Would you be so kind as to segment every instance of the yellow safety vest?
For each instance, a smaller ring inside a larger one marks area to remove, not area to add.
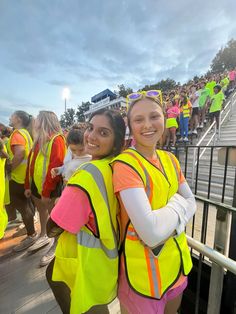
[[[118,228],[117,221],[118,203],[113,191],[112,178],[112,171],[110,166],[111,158],[93,161],[83,164],[69,180],[68,185],[77,187],[84,191],[87,195],[95,218],[97,234],[94,234],[87,226],[83,226],[78,234],[74,235],[65,231],[60,235],[55,254],[55,259],[52,280],[65,282],[71,291],[71,306],[70,313],[74,314],[87,312],[92,306],[109,303],[117,296],[118,264],[117,232]]]
[[[183,114],[183,117],[190,117],[190,110],[188,104],[182,106],[183,112],[182,110]]]
[[[185,276],[189,273],[192,267],[192,262],[186,239],[185,233],[182,233],[178,236],[170,238],[153,250],[143,244],[140,240],[130,220],[126,227],[126,232],[123,245],[125,266],[128,281],[133,290],[144,296],[156,299],[160,299],[168,289],[176,283],[182,272]],[[162,166],[163,171],[160,170],[134,149],[128,149],[115,158],[113,162],[121,162],[129,166],[138,173],[144,184],[145,190],[151,205],[152,210],[156,210],[165,206],[170,198],[178,191],[178,173],[176,161],[171,153],[158,150],[157,155]]]
[[[3,238],[6,227],[7,226],[8,218],[5,208],[4,204],[5,188],[5,165],[6,159],[0,157],[0,197],[0,239],[2,239]],[[4,147],[4,151],[6,151],[5,145]]]
[[[29,133],[25,128],[14,130],[9,139],[7,143],[7,150],[11,161],[13,159],[14,155],[11,149],[11,138],[13,137],[14,133],[19,132],[24,138],[26,142],[25,149],[24,159],[22,161],[16,168],[12,170],[11,175],[11,179],[20,184],[24,184],[25,180],[27,165],[27,159],[30,151],[32,147],[32,139]]]
[[[43,154],[41,148],[38,153],[35,161],[34,168],[33,179],[39,194],[42,195],[43,185],[45,181],[48,170],[48,166],[50,161],[51,152],[53,143],[56,137],[60,136],[65,140],[63,135],[61,134],[56,134],[51,138],[49,142],[46,143],[43,151],[46,152]],[[31,165],[34,153],[34,150],[31,155],[30,162]],[[30,180],[31,182],[31,177]]]

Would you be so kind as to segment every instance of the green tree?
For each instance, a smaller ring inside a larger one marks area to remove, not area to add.
[[[75,111],[73,108],[68,108],[66,112],[62,115],[61,116],[60,122],[62,127],[64,128],[72,126],[75,121],[75,116],[76,118]]]
[[[84,122],[85,120],[85,118],[84,113],[89,110],[89,108],[91,104],[88,100],[87,102],[82,102],[82,104],[78,106],[77,112],[76,113],[77,121],[80,122]]]
[[[236,67],[236,41],[235,39],[231,39],[227,44],[226,46],[221,48],[217,53],[213,60],[212,61],[211,66],[211,70],[213,73],[217,73],[222,72],[226,70],[229,70]]]
[[[151,85],[147,85],[142,88],[141,90],[161,90],[163,92],[169,91],[173,89],[177,86],[177,84],[174,79],[167,78],[166,80],[162,80],[159,82]]]
[[[131,88],[127,87],[126,88],[124,84],[120,84],[122,85],[118,85],[118,91],[115,91],[115,93],[118,93],[119,97],[123,97],[127,98],[125,97],[133,92],[133,90]]]

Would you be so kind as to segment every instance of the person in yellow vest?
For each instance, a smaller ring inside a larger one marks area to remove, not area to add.
[[[10,161],[7,165],[7,170],[9,181],[9,188],[10,204],[6,206],[9,221],[16,220],[16,209],[20,212],[24,224],[26,229],[29,241],[33,244],[35,241],[37,236],[35,231],[34,224],[33,216],[34,214],[30,208],[29,208],[27,200],[24,194],[24,185],[26,173],[27,164],[27,160],[30,150],[32,146],[32,138],[29,131],[30,131],[32,122],[32,116],[27,113],[23,111],[15,111],[10,118],[10,126],[12,126],[14,130],[10,136],[6,146],[9,155]]]
[[[2,239],[4,235],[5,230],[7,225],[8,219],[4,204],[5,190],[5,163],[6,161],[9,157],[6,150],[4,143],[0,138],[0,187],[1,185],[0,192],[0,239]]]
[[[49,264],[46,273],[47,279],[57,301],[63,313],[77,314],[82,313],[99,313],[104,314],[109,313],[107,305],[117,296],[118,267],[118,249],[117,245],[119,236],[118,229],[117,216],[119,209],[119,205],[113,191],[112,180],[112,171],[110,164],[112,158],[120,153],[123,147],[125,138],[125,124],[120,112],[112,110],[102,109],[92,114],[89,121],[87,130],[85,132],[84,137],[85,151],[92,156],[92,160],[81,165],[70,179],[59,200],[53,209],[47,225],[49,236],[55,236],[63,231],[59,238],[54,260]]]
[[[0,133],[2,142],[5,147],[4,149],[6,149],[7,143],[9,140],[10,136],[12,132],[11,128],[4,125],[0,123]],[[9,186],[9,179],[7,175],[5,173],[5,196],[4,203],[5,205],[9,205],[10,203]],[[12,215],[15,218],[11,219],[10,219],[13,223],[17,220],[15,220],[16,216],[16,212],[15,208],[12,214]],[[8,155],[7,162],[8,163],[10,163],[10,160]],[[8,217],[7,215],[7,219],[8,221]],[[6,168],[6,165],[5,166]]]
[[[131,132],[136,142],[135,146],[126,150],[113,160],[113,181],[114,191],[119,199],[121,206],[120,218],[121,222],[121,253],[118,296],[121,304],[122,313],[141,313],[145,314],[164,313],[172,314],[176,313],[181,301],[182,294],[187,285],[187,276],[192,267],[192,263],[184,231],[186,224],[192,217],[196,209],[196,203],[193,195],[185,180],[177,160],[174,155],[169,152],[156,149],[156,144],[164,132],[164,119],[159,91],[136,92],[128,96],[129,105],[128,120]]]
[[[188,142],[188,141],[189,121],[192,113],[192,107],[191,102],[190,102],[185,94],[186,93],[182,93],[181,92],[179,105],[180,109],[180,114],[179,121],[181,138],[179,140],[179,142],[185,141],[183,142]]]
[[[58,167],[62,166],[66,150],[66,145],[59,121],[55,113],[50,111],[40,111],[35,121],[34,130],[34,144],[28,158],[28,162],[25,181],[25,195],[28,199],[31,197],[39,213],[41,231],[39,236],[33,245],[27,238],[19,244],[14,250],[20,251],[28,248],[28,252],[33,252],[53,242],[46,236],[46,224],[51,210],[54,205],[55,199],[61,195],[62,177],[58,176],[52,178],[51,173],[52,168]],[[52,245],[44,256],[40,259],[40,266],[45,266],[53,259],[54,255],[55,247]]]

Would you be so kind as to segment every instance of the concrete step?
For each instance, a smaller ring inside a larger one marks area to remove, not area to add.
[[[224,189],[225,193],[225,196],[232,197],[233,199],[233,186],[227,185],[223,188],[223,186],[224,185],[212,182],[211,181],[210,188],[211,193],[217,194],[221,196]],[[202,180],[198,180],[197,183],[197,191],[203,191],[207,192],[209,187],[209,184],[207,180],[207,182]],[[195,185],[191,188],[193,188],[193,191],[195,191]]]
[[[212,174],[214,174],[220,176],[220,175],[224,175],[225,169],[225,167],[221,165],[217,164],[213,164],[212,167],[212,171],[211,169]],[[199,163],[198,172],[200,173],[209,174],[210,168],[210,163],[209,161],[204,163],[202,162]],[[233,177],[234,179],[235,173],[235,167],[228,166],[227,169],[227,177]],[[193,169],[192,168],[192,162],[188,161],[187,166],[187,170],[186,171],[192,173]],[[182,171],[185,171],[185,163],[184,162],[180,162],[181,167]],[[197,167],[195,166],[194,170],[195,172],[197,171]]]
[[[209,200],[210,199],[214,201],[221,202],[222,202],[221,195],[213,193],[214,192],[211,192]],[[225,196],[224,199],[224,203],[230,205],[232,205],[233,199],[232,197]],[[202,191],[198,190],[197,193],[197,195],[207,198],[208,193],[206,191]]]
[[[227,173],[225,186],[223,183],[224,181],[224,175],[225,169],[224,165],[218,165],[218,150],[216,147],[213,151],[213,161],[211,178],[210,185],[210,199],[212,199],[221,202],[223,188],[225,192],[225,197],[224,202],[231,205],[233,197],[235,176],[235,167],[227,167]],[[227,100],[226,105],[229,101],[233,101],[233,114],[228,121],[228,117],[227,117],[221,127],[221,139],[214,142],[214,138],[209,145],[214,146],[236,146],[236,92]],[[199,162],[197,188],[197,194],[207,198],[209,184],[209,174],[210,166],[211,148],[207,148],[204,153]],[[188,147],[187,171],[186,176],[188,182],[191,184],[193,168],[192,167],[194,151],[194,148]],[[185,161],[186,153],[185,148],[180,146],[179,148],[179,158],[182,170],[185,171]],[[193,143],[196,144],[205,133],[209,126],[208,122],[206,126],[199,134],[197,139],[193,139]],[[202,146],[207,145],[213,134],[209,132],[201,144]],[[228,110],[222,111],[222,117],[223,119]],[[199,150],[201,155],[203,148]],[[194,169],[196,176],[196,166]],[[194,192],[194,183],[192,189]],[[196,152],[196,158],[197,156],[197,150]]]
[[[224,173],[220,174],[215,174],[214,172],[211,176],[211,182],[223,185],[224,181]],[[198,180],[205,181],[203,182],[208,182],[209,180],[209,173],[204,173],[201,168],[200,171],[198,174]],[[226,180],[226,185],[232,186],[233,188],[234,184],[234,176],[232,176],[227,173]],[[192,172],[190,171],[188,171],[186,177],[188,181],[191,181],[192,177]],[[195,176],[196,178],[196,173]]]

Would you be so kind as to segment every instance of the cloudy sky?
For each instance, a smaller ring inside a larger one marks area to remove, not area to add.
[[[55,111],[59,115],[63,114],[64,104],[61,96],[63,87],[68,86],[71,91],[71,97],[67,105],[74,108],[83,101],[87,101],[95,94],[107,88],[114,90],[119,83],[137,89],[143,86],[169,77],[181,82],[207,71],[213,58],[219,49],[223,46],[232,38],[236,38],[236,0],[216,0],[212,1],[194,0],[141,0],[50,0],[0,0],[0,122],[7,123],[9,115],[15,110],[20,109],[36,115],[38,111],[43,109]]]

